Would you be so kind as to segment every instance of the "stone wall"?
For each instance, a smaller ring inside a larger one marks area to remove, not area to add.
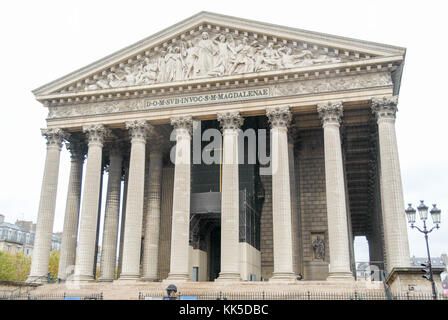
[[[172,203],[173,197],[174,175],[174,167],[164,167],[162,174],[162,182],[161,205],[160,233],[159,240],[159,252],[158,279],[167,279],[170,267],[171,232]]]
[[[260,177],[265,193],[265,197],[261,212],[260,226],[260,240],[261,262],[261,277],[266,280],[270,278],[272,275],[274,265],[273,264],[273,237],[272,204],[272,176],[268,175],[261,175]]]
[[[328,275],[329,251],[326,202],[325,181],[324,153],[323,142],[323,131],[321,129],[305,131],[300,133],[300,143],[296,157],[296,162],[298,162],[298,194],[301,217],[301,228],[303,251],[303,275],[305,280],[324,280]],[[318,235],[323,236],[325,241],[325,259],[321,261],[314,259],[312,244],[312,238]]]
[[[242,280],[250,280],[250,276],[251,274],[255,275],[257,281],[261,280],[260,279],[261,273],[261,256],[260,251],[255,248],[249,244],[245,242],[240,242],[240,266],[241,276]]]

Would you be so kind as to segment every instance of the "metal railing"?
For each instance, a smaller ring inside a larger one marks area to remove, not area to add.
[[[178,300],[184,297],[192,298],[196,300],[432,300],[433,298],[432,293],[413,293],[409,292],[398,294],[392,294],[388,295],[382,292],[360,292],[356,291],[352,292],[309,292],[240,292],[211,292],[207,293],[189,292],[179,292],[174,296]],[[160,299],[166,299],[166,293],[158,292],[146,292],[148,293],[139,292],[139,300]],[[448,299],[443,294],[439,294],[439,300]]]
[[[67,293],[55,294],[17,294],[13,295],[6,293],[2,292],[8,290],[4,290],[0,292],[0,300],[103,300],[103,293],[96,293],[79,295],[73,294],[68,295]]]

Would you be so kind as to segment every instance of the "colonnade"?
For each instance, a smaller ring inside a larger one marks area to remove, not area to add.
[[[157,281],[161,190],[163,160],[160,138],[149,138],[154,132],[153,126],[146,121],[132,121],[124,123],[130,138],[131,146],[126,190],[122,190],[123,164],[123,149],[121,145],[113,141],[108,145],[109,159],[109,170],[99,281],[114,281],[117,256],[118,236],[121,232],[122,249],[119,250],[121,267],[118,279]],[[47,140],[47,154],[44,171],[31,269],[28,281],[42,279],[47,275],[52,230],[54,221],[60,152],[63,141],[68,140],[67,147],[71,153],[71,165],[58,277],[65,281],[71,271],[69,266],[74,266],[74,280],[89,281],[94,280],[95,251],[96,247],[103,150],[104,143],[110,140],[111,129],[101,123],[83,127],[87,143],[70,137],[68,133],[60,129],[43,129],[42,133]],[[290,107],[282,106],[267,108],[266,112],[271,128],[272,208],[274,270],[271,281],[292,281],[296,278],[294,265],[295,235],[293,228],[294,212],[292,202],[296,186],[291,181],[291,151],[291,145],[288,141],[288,129],[292,116]],[[340,134],[340,124],[343,114],[343,105],[340,101],[316,105],[316,110],[322,122],[324,137],[325,172],[330,263],[329,270],[329,280],[351,280],[349,241],[344,170]],[[382,209],[388,269],[409,264],[409,252],[404,214],[403,194],[394,124],[397,102],[395,96],[372,100],[372,110],[377,117],[380,151]],[[223,143],[223,154],[221,216],[221,270],[217,281],[241,281],[238,231],[239,227],[238,172],[238,132],[244,120],[239,112],[224,112],[216,115],[222,129]],[[168,280],[189,281],[190,184],[191,178],[191,143],[193,118],[189,116],[171,117],[171,124],[176,131],[176,141],[172,219],[170,268]],[[149,148],[148,205],[145,228],[143,228],[146,148]],[[123,206],[122,231],[119,230],[120,200],[122,192],[126,194],[126,202]],[[81,178],[85,159],[85,178],[81,203]],[[145,230],[142,253],[142,230]]]

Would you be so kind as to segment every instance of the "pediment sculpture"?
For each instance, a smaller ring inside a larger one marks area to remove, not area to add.
[[[323,53],[312,49],[295,46],[281,42],[275,43],[262,40],[251,40],[243,35],[234,36],[229,33],[209,32],[203,31],[200,36],[175,42],[156,52],[150,57],[146,57],[142,60],[124,65],[96,78],[88,80],[85,90],[97,90],[121,87],[145,85],[209,77],[214,77],[276,70],[309,66],[319,64],[330,64],[349,60],[353,57],[340,56],[329,52]]]

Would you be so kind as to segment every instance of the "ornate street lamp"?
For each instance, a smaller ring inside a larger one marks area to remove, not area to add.
[[[441,210],[436,207],[436,204],[433,204],[433,207],[430,212],[433,222],[434,226],[429,230],[427,229],[426,222],[428,215],[428,208],[422,199],[419,206],[417,207],[420,219],[423,221],[423,230],[418,227],[414,225],[416,218],[416,211],[410,203],[408,207],[405,211],[408,221],[412,227],[410,228],[415,228],[419,231],[424,234],[426,243],[428,259],[428,264],[420,264],[426,268],[422,270],[426,272],[426,273],[423,277],[431,281],[433,298],[435,301],[437,298],[436,290],[433,276],[432,267],[429,247],[428,240],[428,234],[432,232],[435,229],[439,229],[439,225],[441,222]]]

